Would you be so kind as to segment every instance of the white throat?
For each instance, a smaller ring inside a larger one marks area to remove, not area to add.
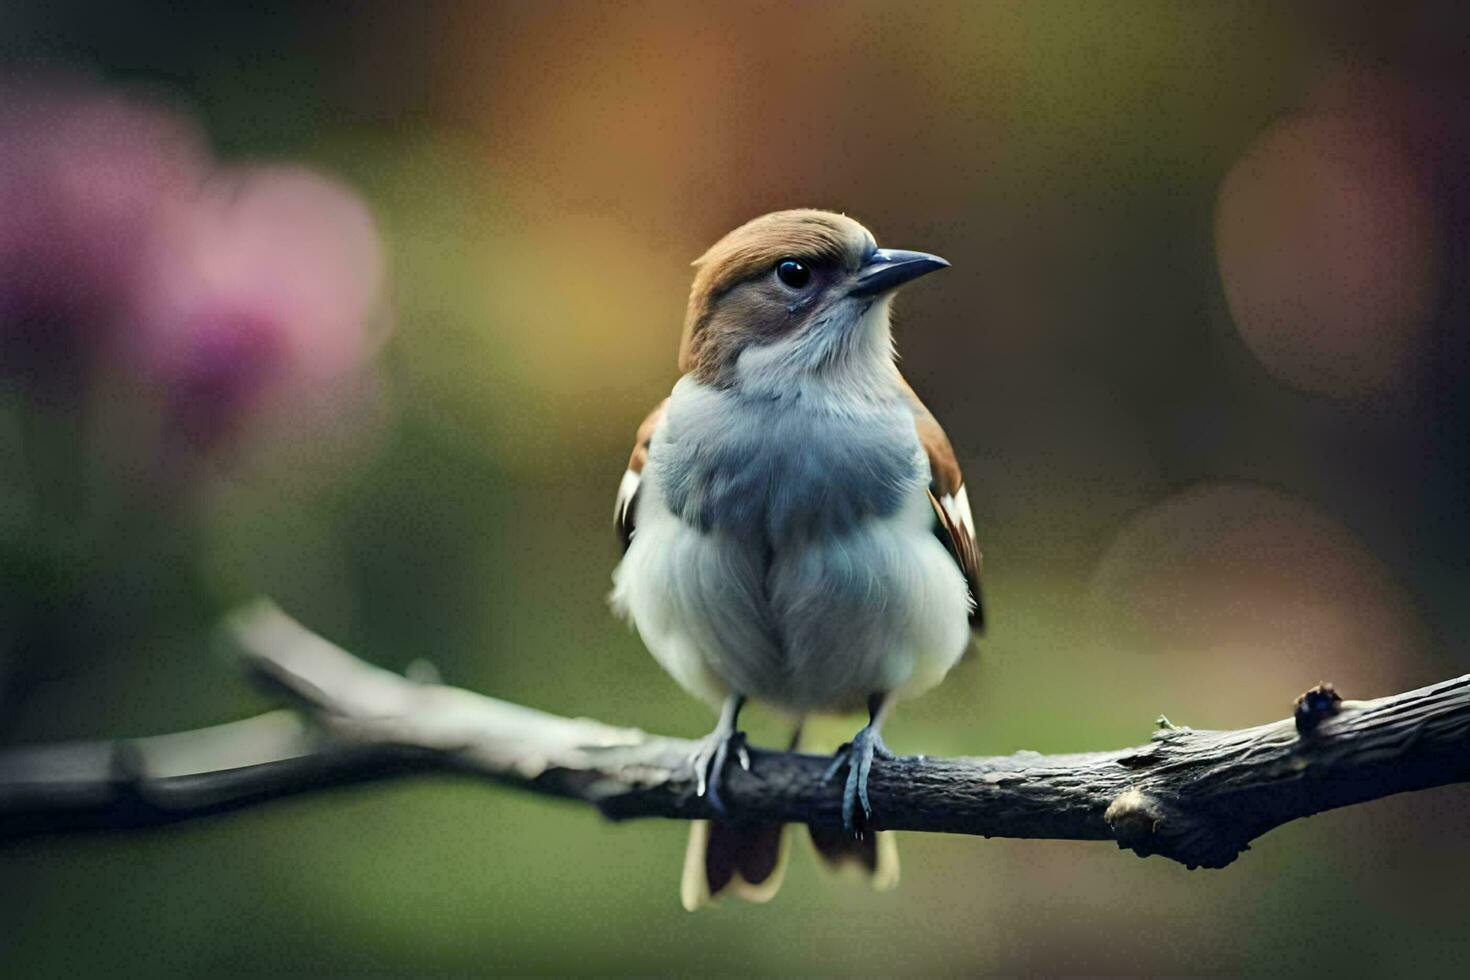
[[[863,309],[849,311],[840,306],[796,334],[771,344],[752,346],[742,351],[736,362],[736,376],[740,392],[757,397],[786,397],[791,395],[840,393],[873,400],[889,395],[899,381],[891,332],[891,296],[882,296]],[[854,312],[858,318],[854,323],[851,318]]]

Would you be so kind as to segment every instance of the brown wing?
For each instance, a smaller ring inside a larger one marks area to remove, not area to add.
[[[970,620],[974,629],[983,630],[985,621],[980,582],[981,556],[974,533],[974,523],[961,470],[950,441],[941,426],[912,390],[908,388],[909,400],[914,410],[917,433],[928,457],[931,473],[929,495],[936,517],[935,533],[945,545],[964,575],[974,604]]]
[[[619,487],[615,505],[614,524],[625,552],[632,540],[638,494],[642,473],[647,462],[653,433],[662,416],[667,402],[666,398],[650,412],[638,429],[634,447],[626,470]]]

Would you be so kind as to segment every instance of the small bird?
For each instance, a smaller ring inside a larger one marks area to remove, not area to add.
[[[842,832],[812,828],[813,841],[829,863],[857,863],[882,887],[896,883],[896,852],[887,836],[860,833],[872,813],[866,785],[875,759],[892,759],[879,732],[893,702],[933,688],[962,656],[983,619],[979,585],[980,558],[962,474],[948,437],[897,369],[889,316],[897,289],[950,263],[927,253],[880,248],[863,224],[838,213],[800,208],[763,215],[727,234],[696,261],[679,355],[682,378],[642,423],[615,502],[615,524],[625,546],[610,600],[677,684],[722,710],[696,757],[700,791],[721,819],[694,823],[680,896],[691,911],[727,889],[750,900],[767,901],[781,884],[785,852],[783,827],[746,823],[727,810],[721,794],[726,764],[750,765],[738,715],[748,699],[768,704],[800,724],[807,715],[868,711],[869,723],[834,755],[827,779],[845,771]]]

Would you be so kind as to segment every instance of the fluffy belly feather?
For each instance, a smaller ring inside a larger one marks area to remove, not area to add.
[[[713,702],[734,691],[798,713],[857,710],[873,692],[914,696],[938,683],[967,647],[969,600],[963,577],[932,531],[930,505],[922,491],[909,493],[897,513],[860,521],[842,533],[817,535],[781,543],[716,530],[697,531],[669,511],[655,487],[646,487],[640,499],[637,534],[615,574],[614,606],[633,623],[657,660],[688,691]]]
[[[654,656],[683,687],[712,702],[734,692],[799,712],[856,710],[875,692],[914,695],[936,684],[969,643],[969,594],[963,576],[934,533],[934,517],[926,489],[930,476],[910,409],[897,387],[878,397],[813,389],[796,398],[753,398],[701,385],[687,376],[675,388],[653,442],[639,488],[634,537],[614,577],[613,605],[633,623]]]

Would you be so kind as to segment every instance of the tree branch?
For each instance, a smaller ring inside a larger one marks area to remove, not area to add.
[[[291,696],[299,707],[209,729],[137,739],[30,747],[0,752],[0,838],[167,823],[348,783],[426,773],[461,773],[593,804],[609,817],[708,818],[708,803],[696,794],[692,757],[699,743],[553,715],[440,684],[418,682],[366,664],[306,629],[266,602],[233,616],[229,629],[246,666]],[[1470,675],[1368,702],[1340,702],[1325,687],[1303,697],[1296,718],[1238,731],[1159,730],[1147,745],[1114,751],[1052,756],[1028,752],[993,758],[906,758],[875,764],[870,785],[876,828],[1010,837],[1113,841],[1142,855],[1159,854],[1191,866],[1224,867],[1257,836],[1293,819],[1395,793],[1470,780],[1470,680]],[[823,757],[756,750],[751,773],[733,766],[725,781],[728,806],[743,819],[840,825],[840,785],[822,782]]]

